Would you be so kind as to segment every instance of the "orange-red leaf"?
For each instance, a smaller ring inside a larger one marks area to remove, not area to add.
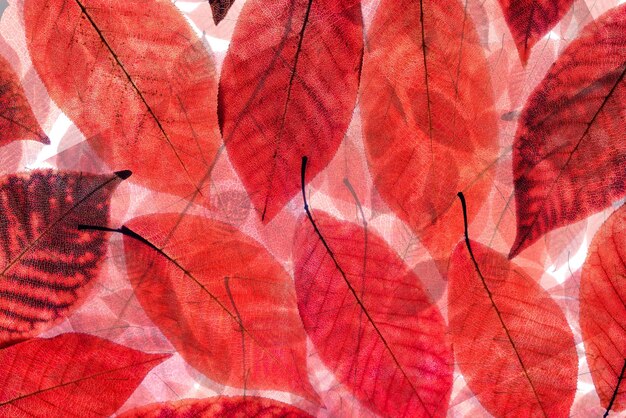
[[[449,272],[449,324],[456,360],[469,387],[484,407],[496,417],[568,417],[576,390],[578,362],[573,335],[564,315],[556,303],[533,279],[502,255],[476,242],[471,241],[472,252],[479,269],[479,273],[464,242],[459,243],[452,256]]]
[[[25,416],[55,418],[64,418],[73,416],[85,418],[110,416],[125,402],[151,369],[169,357],[169,354],[148,354],[87,334],[70,333],[47,339],[33,339],[13,346],[0,351],[0,362],[3,366],[0,372],[0,415],[4,417],[20,417]]]
[[[626,90],[624,80],[626,72],[626,4],[611,10],[583,29],[579,37],[570,44],[532,94],[526,104],[520,120],[514,143],[513,158],[517,221],[517,235],[508,257],[513,257],[549,231],[578,221],[611,205],[613,201],[626,194],[626,185],[623,167],[626,163],[626,136],[623,131],[626,114]]]
[[[7,61],[0,56],[0,146],[16,140],[35,140],[49,145],[49,139],[43,132],[36,119],[26,97],[23,89],[17,76]]]
[[[448,256],[462,235],[463,225],[456,213],[446,217],[458,191],[464,190],[474,202],[485,201],[491,182],[482,182],[485,172],[495,161],[498,149],[497,124],[488,66],[472,22],[461,4],[456,0],[431,1],[427,0],[382,0],[369,32],[364,62],[361,103],[366,150],[374,182],[380,194],[398,216],[422,237],[426,229],[439,222],[434,234],[440,250],[432,256]],[[469,215],[472,219],[480,208],[476,206]]]
[[[306,359],[306,336],[298,315],[294,288],[290,277],[278,262],[258,243],[227,224],[197,216],[183,216],[176,214],[159,214],[136,218],[126,224],[128,228],[143,238],[132,237],[127,234],[124,238],[127,270],[136,295],[147,314],[171,342],[186,361],[215,381],[231,386],[289,391],[315,401],[317,397],[307,378]]]
[[[295,238],[294,246],[295,278],[298,306],[305,328],[323,361],[341,383],[348,387],[364,405],[383,416],[426,417],[443,417],[446,413],[451,389],[453,368],[451,351],[445,335],[445,324],[439,311],[423,290],[419,279],[383,240],[370,231],[354,224],[340,221],[322,212],[314,212],[313,216],[324,241],[320,238],[307,218],[302,216]]]
[[[53,0],[49,1],[25,0],[24,9],[27,42],[33,63],[54,101],[71,118],[94,148],[113,169],[131,169],[135,174],[133,180],[153,189],[186,197],[200,190],[205,196],[208,175],[220,144],[216,113],[217,84],[213,59],[174,5],[168,1]]]
[[[121,172],[109,175],[96,175],[72,172],[55,172],[51,170],[42,170],[24,174],[10,175],[0,179],[0,346],[36,335],[64,319],[85,300],[99,271],[106,252],[106,237],[101,231],[78,231],[78,224],[107,225],[109,216],[109,203],[111,195],[120,181],[128,176],[130,172]]]
[[[220,83],[219,106],[220,124],[230,159],[242,180],[256,209],[264,223],[269,222],[300,189],[300,165],[302,156],[310,156],[309,174],[311,179],[327,166],[338,149],[353,114],[359,82],[363,48],[363,32],[360,0],[287,0],[273,1],[270,6],[266,0],[249,0],[244,6],[224,62]]]
[[[533,46],[556,25],[571,7],[573,0],[499,0],[504,16],[517,47],[520,59],[525,66]]]
[[[603,407],[607,408],[614,394],[626,360],[626,275],[626,207],[622,206],[601,227],[593,238],[582,272],[580,291],[580,322],[587,360],[595,386]],[[621,383],[611,410],[618,412],[626,409],[626,382]]]
[[[271,399],[256,397],[231,397],[222,396],[206,399],[187,399],[175,402],[152,404],[131,410],[119,416],[119,418],[273,418],[277,417],[284,418],[312,418],[310,414],[290,405]]]

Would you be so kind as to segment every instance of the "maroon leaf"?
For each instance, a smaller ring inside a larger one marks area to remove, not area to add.
[[[522,64],[526,65],[532,47],[546,34],[555,26],[571,7],[573,0],[499,0],[499,2],[512,35],[517,47]]]
[[[152,404],[131,410],[119,416],[119,418],[243,418],[312,418],[310,414],[288,404],[270,399],[257,397],[231,397],[222,396],[206,399],[186,399],[174,402]]]
[[[49,139],[43,132],[30,106],[17,76],[10,65],[4,58],[0,57],[0,146],[15,140],[35,140],[46,144],[50,143]]]
[[[118,183],[129,176],[131,172],[119,172],[114,175],[100,175],[42,170],[24,174],[11,175],[0,179],[0,289],[0,346],[36,335],[66,317],[84,301],[98,272],[106,250],[106,238],[102,232],[77,230],[80,223],[103,225],[108,223],[110,197]]]
[[[272,2],[271,8],[266,0],[249,0],[244,6],[224,62],[220,83],[219,106],[220,124],[229,156],[263,222],[268,223],[299,190],[300,161],[303,155],[311,156],[310,179],[327,166],[338,149],[352,116],[358,88],[363,48],[363,32],[360,0],[282,0]]]
[[[213,18],[215,25],[218,25],[224,18],[228,12],[235,0],[209,0],[213,14]]]
[[[583,29],[579,37],[569,45],[530,97],[523,111],[514,143],[513,158],[517,221],[517,235],[508,257],[512,258],[549,231],[578,221],[609,206],[626,193],[623,169],[626,163],[626,136],[624,132],[626,93],[624,78],[626,71],[626,4],[608,12]]]
[[[593,238],[582,272],[580,291],[580,322],[587,360],[595,386],[603,407],[608,408],[611,403],[611,410],[618,412],[626,410],[626,381],[617,388],[618,382],[624,378],[623,369],[626,359],[626,285],[626,207],[622,206],[604,223]]]
[[[453,368],[451,351],[445,336],[445,324],[439,311],[421,287],[419,279],[383,240],[368,230],[353,224],[339,221],[324,212],[314,212],[315,228],[306,217],[302,217],[294,241],[295,279],[300,315],[320,357],[341,383],[348,387],[364,405],[383,416],[428,417],[443,417],[446,413],[451,389]]]
[[[147,0],[123,1],[95,0],[25,0],[24,13],[26,37],[33,64],[51,96],[64,113],[68,115],[107,164],[115,170],[130,169],[135,173],[133,180],[155,190],[185,197],[203,195],[202,204],[208,204],[208,182],[220,145],[216,111],[217,85],[212,57],[172,2]]]
[[[149,354],[125,347],[97,337],[86,334],[71,333],[60,335],[50,339],[33,339],[13,346],[0,351],[0,362],[3,366],[0,373],[0,415],[4,417],[16,417],[27,416],[53,418],[65,418],[71,416],[79,416],[84,418],[110,416],[125,402],[151,369],[169,357],[169,354]]]

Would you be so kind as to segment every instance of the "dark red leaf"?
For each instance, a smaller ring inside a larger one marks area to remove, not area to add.
[[[124,241],[128,274],[138,299],[151,320],[158,326],[187,362],[213,380],[230,386],[289,391],[314,401],[318,399],[307,378],[306,361],[306,336],[298,315],[294,288],[290,277],[278,262],[258,243],[227,224],[197,216],[182,216],[178,214],[159,214],[136,218],[126,224],[128,228],[144,238],[139,239],[126,235]]]
[[[47,144],[51,143],[48,138],[44,133],[35,117],[26,97],[23,89],[17,76],[8,62],[0,56],[0,146],[16,140],[35,140]]]
[[[507,23],[517,47],[520,59],[525,66],[533,46],[556,25],[571,7],[573,0],[499,0],[500,5]]]
[[[0,351],[0,362],[3,366],[0,373],[0,415],[4,417],[18,417],[27,416],[53,418],[57,417],[62,418],[73,416],[84,418],[110,416],[127,400],[151,369],[169,357],[169,354],[148,354],[87,334],[69,333],[49,339],[33,339],[13,346]]]
[[[310,414],[290,405],[271,399],[256,397],[231,397],[222,396],[206,399],[186,399],[174,402],[152,404],[131,410],[119,416],[119,418],[246,418],[312,418]]]
[[[585,347],[587,360],[595,386],[603,407],[607,408],[616,390],[617,383],[626,358],[626,283],[626,207],[622,206],[602,226],[593,238],[582,272],[580,292],[580,324]],[[626,382],[621,383],[611,410],[618,412],[626,409]]]
[[[449,324],[456,360],[468,385],[485,408],[494,416],[503,417],[539,416],[552,418],[568,417],[576,390],[578,359],[572,332],[563,313],[553,299],[527,274],[500,254],[476,242],[471,240],[472,252],[480,271],[478,272],[465,243],[459,243],[452,256],[449,272]]]
[[[24,174],[10,175],[0,179],[0,285],[0,346],[36,335],[66,317],[85,300],[98,273],[106,251],[106,237],[102,232],[77,230],[79,224],[107,225],[109,216],[109,200],[118,183],[128,176],[130,172],[120,172],[113,175],[95,175],[80,173],[43,170]]]
[[[272,2],[271,7],[266,0],[249,0],[244,6],[224,62],[220,83],[219,106],[220,124],[230,159],[242,180],[263,222],[267,224],[300,189],[300,158],[305,155],[311,158],[309,170],[311,179],[328,165],[340,144],[353,114],[359,82],[363,48],[363,32],[360,0],[282,0]]]
[[[230,8],[234,2],[234,0],[209,0],[213,14],[213,18],[215,25],[218,25],[224,18],[228,12]]]
[[[300,220],[294,243],[294,269],[298,306],[305,328],[323,361],[341,383],[348,387],[363,404],[382,416],[429,417],[442,417],[446,415],[451,388],[453,367],[451,351],[445,335],[445,324],[439,311],[423,290],[419,279],[383,240],[370,231],[354,224],[340,221],[322,212],[314,212],[313,217],[325,242],[322,241],[306,217]]]
[[[396,0],[382,0],[369,32],[364,64],[361,102],[365,143],[371,172],[378,191],[391,209],[423,239],[432,230],[425,243],[435,258],[448,257],[462,235],[463,224],[456,213],[448,214],[459,190],[463,190],[475,202],[484,202],[492,183],[485,172],[495,164],[498,150],[497,120],[487,62],[471,20],[457,0],[432,1]],[[470,213],[471,220],[478,213],[480,206],[475,204]]]
[[[187,197],[201,190],[206,198],[208,179],[220,142],[216,113],[216,79],[213,59],[174,5],[166,1],[53,0],[49,1],[25,0],[24,9],[27,42],[33,63],[54,101],[74,122],[106,162],[115,169],[130,169],[135,173],[134,180],[155,190]]]
[[[513,160],[517,217],[517,235],[508,257],[512,258],[550,230],[573,223],[605,208],[626,193],[623,169],[626,163],[626,138],[624,131],[626,92],[624,77],[626,73],[626,4],[608,12],[583,29],[579,37],[570,44],[529,98],[523,111],[514,143]]]

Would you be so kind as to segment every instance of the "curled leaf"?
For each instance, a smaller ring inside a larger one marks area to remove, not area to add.
[[[549,231],[578,221],[609,206],[626,193],[623,168],[626,163],[626,138],[624,131],[626,92],[624,77],[626,73],[626,4],[611,10],[584,28],[579,37],[569,45],[527,101],[518,126],[513,149],[513,165],[517,219],[517,236],[508,256],[512,258]]]

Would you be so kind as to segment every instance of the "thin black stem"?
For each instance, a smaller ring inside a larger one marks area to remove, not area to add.
[[[610,411],[618,395],[619,388],[622,381],[625,373],[626,371],[626,359],[624,359],[624,363],[619,376],[618,375],[618,380],[612,396],[603,417],[604,418],[608,417]]]

